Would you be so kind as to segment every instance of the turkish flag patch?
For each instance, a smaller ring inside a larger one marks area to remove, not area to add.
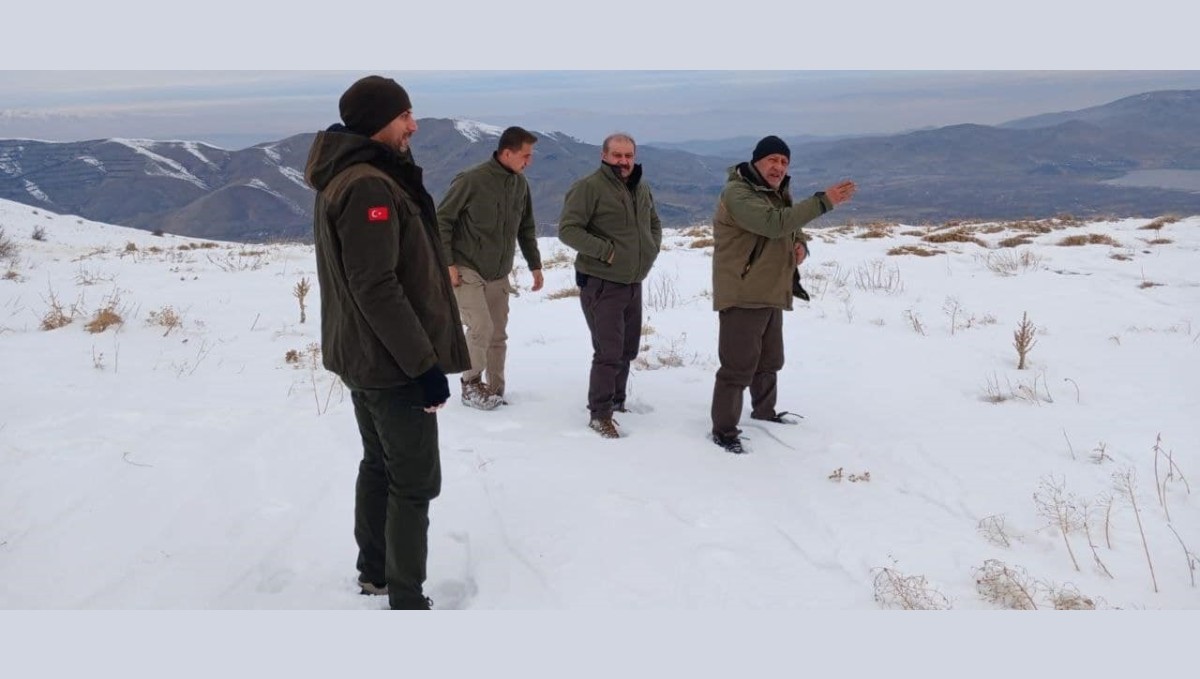
[[[379,207],[370,207],[367,211],[367,220],[370,222],[376,222],[387,221],[389,217],[389,208],[385,206]]]

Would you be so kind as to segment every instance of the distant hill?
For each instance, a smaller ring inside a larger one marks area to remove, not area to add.
[[[866,220],[933,222],[963,218],[1037,218],[1067,213],[1077,216],[1143,216],[1175,212],[1200,215],[1200,90],[1145,93],[1081,111],[1050,113],[994,126],[963,124],[894,135],[814,140],[791,138],[793,195],[805,196],[845,177],[861,185],[855,200],[818,223],[824,225]],[[116,139],[61,143],[0,139],[0,197],[94,220],[185,235],[253,241],[310,237],[313,193],[303,182],[303,166],[315,132],[233,151],[195,142]],[[715,141],[639,145],[639,155],[665,225],[682,226],[709,221],[729,165],[748,157],[756,138],[739,137]],[[501,129],[479,122],[434,118],[422,120],[412,148],[432,194],[439,200],[456,173],[490,157]],[[528,170],[540,233],[549,234],[556,228],[563,196],[571,183],[599,167],[600,149],[560,132],[540,132],[534,162]]]

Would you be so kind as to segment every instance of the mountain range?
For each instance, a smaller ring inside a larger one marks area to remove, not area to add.
[[[1088,109],[1049,113],[993,126],[964,124],[891,135],[832,138],[784,135],[792,147],[792,193],[798,198],[848,177],[860,184],[856,200],[840,207],[827,223],[878,220],[929,223],[968,218],[1003,219],[1038,218],[1066,213],[1081,217],[1154,215],[1166,213],[1200,214],[1200,90],[1147,92]],[[236,240],[308,239],[311,228],[312,191],[303,182],[303,168],[315,131],[234,151],[196,142],[111,139],[70,142],[0,139],[0,198],[105,222],[183,235]],[[642,144],[637,151],[665,226],[684,226],[708,221],[730,165],[748,158],[755,139],[744,137],[666,145]],[[434,198],[439,200],[456,173],[488,158],[502,129],[476,121],[423,118],[412,148]],[[528,171],[540,233],[554,233],[564,193],[573,182],[598,167],[600,148],[560,132],[540,132],[534,160]]]

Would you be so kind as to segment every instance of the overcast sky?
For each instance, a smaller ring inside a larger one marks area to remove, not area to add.
[[[692,2],[606,0],[603,11],[569,14],[559,0],[458,0],[448,4],[360,0],[348,8],[284,11],[270,3],[218,0],[176,7],[169,18],[150,0],[109,0],[72,7],[66,22],[59,2],[21,3],[5,8],[5,37],[0,46],[0,108],[0,136],[63,140],[122,137],[200,140],[234,148],[323,128],[337,121],[337,98],[354,79],[371,72],[393,76],[410,91],[417,117],[454,117],[568,133],[593,143],[615,129],[627,130],[641,141],[677,141],[763,135],[837,135],[883,133],[960,123],[994,124],[1029,115],[1095,106],[1144,91],[1200,88],[1200,50],[1194,50],[1194,25],[1181,17],[1173,0],[1139,0],[1135,12],[1124,6],[1089,6],[1086,12],[1042,0],[1008,0],[1002,5],[969,5],[957,0],[864,0],[818,5],[782,0],[756,0],[755,11],[698,12]]]
[[[885,133],[960,123],[996,124],[1024,116],[1094,106],[1137,93],[1166,89],[1200,89],[1199,71],[385,71],[408,89],[418,117],[463,117],[503,126],[517,124],[542,131],[562,131],[593,143],[615,129],[627,130],[643,141],[678,141],[764,135],[832,135]],[[113,137],[197,140],[237,148],[321,128],[337,121],[337,98],[363,71],[1,71],[0,80],[0,136],[63,141]]]

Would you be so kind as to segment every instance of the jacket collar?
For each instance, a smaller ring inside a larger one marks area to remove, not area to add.
[[[623,185],[632,191],[636,190],[642,177],[642,164],[635,164],[631,173],[628,179],[622,179],[616,166],[607,163],[603,161],[601,171],[607,170],[606,175]]]

